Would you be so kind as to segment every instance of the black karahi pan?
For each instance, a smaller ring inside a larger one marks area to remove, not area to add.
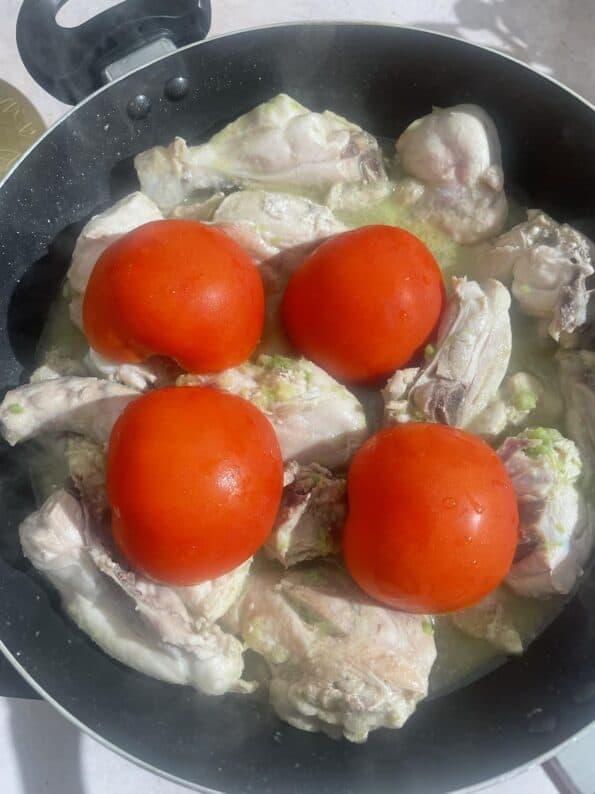
[[[508,57],[446,36],[413,29],[361,24],[297,24],[243,32],[188,46],[139,69],[92,94],[46,134],[0,185],[1,332],[0,337],[0,376],[3,389],[16,385],[32,366],[35,347],[47,310],[67,267],[75,237],[83,221],[135,187],[132,155],[153,145],[167,143],[177,134],[194,141],[206,138],[230,120],[283,90],[313,109],[331,108],[379,136],[394,137],[412,120],[439,106],[471,101],[487,109],[500,131],[507,184],[521,200],[592,233],[595,209],[595,111],[581,98]],[[1,510],[0,549],[0,647],[29,684],[77,725],[127,757],[198,788],[227,792],[420,792],[447,792],[488,780],[548,754],[595,719],[595,575],[586,576],[577,596],[527,652],[458,692],[424,703],[401,731],[379,730],[362,746],[297,731],[278,720],[265,701],[232,695],[211,698],[140,675],[106,656],[62,614],[55,593],[38,578],[20,553],[16,527],[35,506],[26,467],[27,450],[2,447],[0,465]],[[59,30],[53,21],[60,0],[25,0],[19,21],[18,40],[28,70],[49,90],[66,101],[80,100],[99,84],[104,67],[144,40],[155,43],[165,32],[178,43],[205,36],[209,20],[208,4],[175,0],[124,3],[74,31]]]

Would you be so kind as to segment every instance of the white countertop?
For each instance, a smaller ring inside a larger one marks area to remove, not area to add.
[[[399,0],[282,0],[213,0],[212,35],[284,21],[325,19],[348,20],[367,20],[412,25],[444,32],[497,48],[529,63],[562,81],[592,101],[595,97],[592,47],[595,31],[592,0]],[[0,791],[4,794],[118,794],[142,792],[146,794],[173,794],[187,790],[133,765],[79,732],[43,702],[0,698]],[[16,86],[31,100],[48,124],[58,119],[67,108],[38,87],[21,64],[16,47],[14,28],[20,0],[2,0],[2,25],[0,31],[0,77]],[[554,794],[557,790],[539,766],[503,783],[484,789],[485,794]],[[72,0],[60,12],[60,21],[70,26],[81,22],[93,13],[116,4],[117,0]],[[576,754],[578,743],[565,754]]]
[[[595,25],[592,0],[398,0],[276,0],[212,0],[211,36],[246,28],[288,21],[330,19],[359,21],[364,20],[423,27],[461,37],[474,42],[499,49],[557,78],[590,100],[595,101],[592,48],[595,35]],[[2,23],[0,34],[0,76],[20,88],[39,110],[48,123],[55,121],[67,109],[37,85],[26,71],[19,58],[14,35],[14,26],[21,0],[0,0]],[[59,18],[62,23],[71,26],[78,24],[96,12],[114,5],[120,0],[71,0],[60,10]]]

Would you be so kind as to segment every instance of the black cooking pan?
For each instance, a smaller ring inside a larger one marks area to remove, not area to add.
[[[212,40],[169,55],[98,91],[57,124],[16,167],[0,188],[2,328],[0,346],[2,387],[15,386],[32,366],[35,345],[50,302],[67,267],[75,236],[84,220],[134,187],[133,154],[179,135],[194,141],[204,139],[240,114],[283,90],[313,109],[331,108],[379,136],[394,137],[413,119],[438,106],[474,101],[488,110],[500,131],[507,184],[521,200],[593,232],[595,209],[595,112],[584,100],[511,59],[452,38],[412,29],[358,24],[299,24],[246,32]],[[34,573],[20,553],[16,527],[34,506],[26,468],[26,450],[1,449],[2,522],[0,538],[0,636],[5,654],[33,687],[73,721],[115,749],[155,769],[192,784],[227,792],[446,792],[487,780],[543,756],[595,719],[595,576],[587,576],[577,596],[528,652],[458,692],[421,705],[402,731],[376,731],[361,747],[295,730],[279,721],[264,701],[242,697],[207,698],[189,689],[161,683],[126,668],[106,656],[63,615],[54,593]],[[107,63],[147,38],[205,35],[209,11],[204,7],[175,28],[190,4],[172,1],[128,4],[134,21],[126,26],[109,11],[85,29],[59,33],[52,19],[61,2],[24,2],[18,39],[27,67],[45,87],[64,99],[77,99],[96,86]]]

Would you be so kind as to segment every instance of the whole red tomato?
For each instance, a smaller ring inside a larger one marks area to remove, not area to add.
[[[406,611],[438,613],[459,609],[477,602],[499,584],[510,568],[518,539],[518,509],[511,481],[497,454],[477,436],[442,425],[427,423],[416,423],[384,429],[370,439],[355,456],[348,475],[349,512],[344,532],[343,548],[347,567],[358,584],[372,597],[394,608]]]
[[[438,323],[444,297],[442,276],[434,257],[420,240],[405,230],[391,226],[373,225],[340,234],[321,244],[300,266],[290,279],[283,298],[282,315],[287,334],[296,348],[339,379],[354,382],[371,382],[389,374],[406,364],[428,339]]]
[[[116,422],[110,438],[107,467],[107,491],[112,510],[112,532],[116,544],[133,565],[158,581],[179,585],[187,585],[220,576],[247,560],[262,544],[271,530],[281,498],[283,475],[282,458],[273,428],[261,412],[242,398],[208,388],[194,387],[173,387],[150,392],[131,402]]]
[[[184,220],[165,220],[147,223],[125,235],[106,249],[95,264],[84,296],[83,311],[84,331],[92,347],[107,358],[118,361],[136,362],[157,354],[170,356],[189,372],[215,372],[241,363],[251,355],[261,336],[264,319],[264,290],[258,269],[243,249],[221,231],[200,223]]]

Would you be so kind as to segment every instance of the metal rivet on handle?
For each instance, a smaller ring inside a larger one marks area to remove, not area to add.
[[[130,118],[134,120],[139,120],[144,118],[149,112],[151,108],[151,101],[145,94],[139,94],[130,101],[127,106],[127,113]]]
[[[176,101],[183,98],[187,95],[189,88],[188,81],[185,77],[179,76],[170,78],[166,83],[164,90],[166,96],[171,100]]]

